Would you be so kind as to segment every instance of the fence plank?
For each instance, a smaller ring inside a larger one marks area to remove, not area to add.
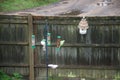
[[[28,15],[28,24],[29,30],[28,28],[29,32],[29,61],[30,67],[29,74],[30,72],[29,79],[30,80],[34,80],[34,58],[32,46],[32,41],[33,27],[33,20],[32,22],[33,18],[32,20],[32,15]]]
[[[22,45],[27,46],[28,44],[28,42],[5,42],[1,41],[3,42],[0,41],[0,45]]]

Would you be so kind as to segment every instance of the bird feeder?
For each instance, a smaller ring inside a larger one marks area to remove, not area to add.
[[[82,34],[86,34],[87,32],[88,27],[89,29],[88,23],[85,17],[83,17],[79,23],[78,27],[79,29],[79,33]]]

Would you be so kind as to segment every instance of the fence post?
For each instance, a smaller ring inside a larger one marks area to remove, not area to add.
[[[33,22],[32,15],[30,13],[28,16],[28,27],[29,27],[28,31],[29,35],[28,33],[29,37],[29,80],[34,80],[34,56],[32,46],[32,41],[33,27]]]

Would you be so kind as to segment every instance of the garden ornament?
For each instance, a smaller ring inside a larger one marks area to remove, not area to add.
[[[49,67],[53,69],[55,69],[59,66],[58,65],[52,64],[48,64],[48,68]]]

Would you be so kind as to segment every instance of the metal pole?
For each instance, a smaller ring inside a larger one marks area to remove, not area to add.
[[[48,80],[48,44],[47,39],[48,27],[48,23],[46,19],[46,22],[44,30],[45,43],[46,47],[46,54],[45,52],[46,56],[46,80]]]

